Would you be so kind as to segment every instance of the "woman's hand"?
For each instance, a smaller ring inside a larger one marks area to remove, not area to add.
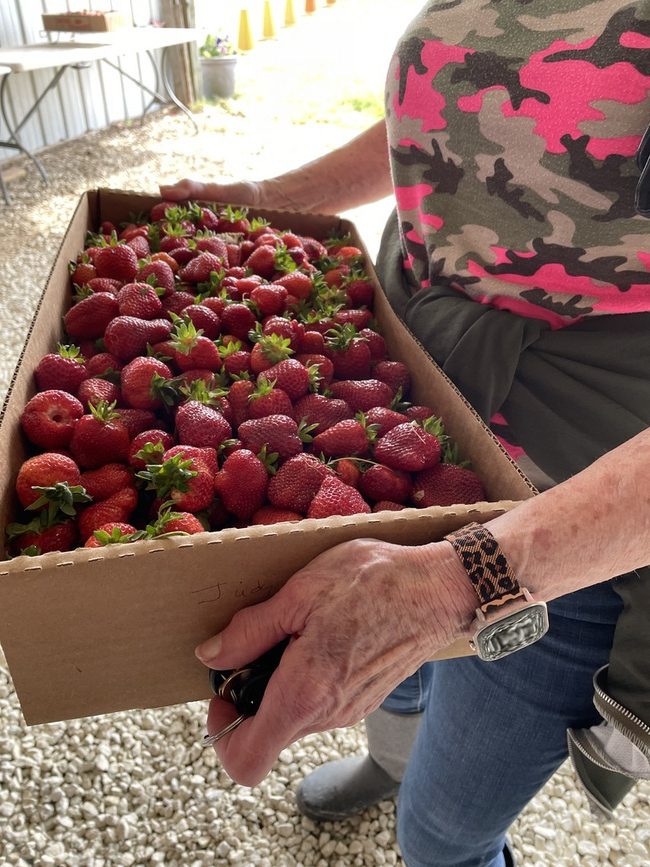
[[[160,192],[163,199],[170,201],[182,201],[191,200],[214,201],[224,204],[243,205],[258,207],[268,204],[261,201],[261,184],[253,181],[243,181],[215,183],[186,178],[170,185],[160,185]]]
[[[369,539],[346,542],[316,557],[267,602],[241,610],[221,634],[197,647],[197,656],[212,669],[231,669],[247,664],[289,635],[292,639],[268,685],[260,710],[215,746],[227,772],[240,784],[255,785],[268,773],[281,750],[305,734],[354,724],[376,708],[394,687],[440,649],[452,642],[470,622],[476,598],[450,545],[431,545],[420,548],[399,546]],[[237,716],[232,704],[213,698],[208,715],[208,732],[217,732]]]

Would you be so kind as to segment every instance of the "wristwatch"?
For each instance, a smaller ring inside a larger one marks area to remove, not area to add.
[[[471,626],[474,633],[469,643],[481,660],[488,661],[497,660],[526,647],[543,637],[549,626],[546,602],[535,600],[527,589],[521,587],[503,551],[492,534],[482,524],[472,523],[444,537],[453,547],[461,562],[480,601],[480,605],[476,610],[476,617]]]

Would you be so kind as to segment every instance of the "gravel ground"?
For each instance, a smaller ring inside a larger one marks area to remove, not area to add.
[[[283,752],[275,769],[262,785],[250,790],[230,782],[212,752],[201,747],[206,707],[201,703],[30,728],[24,726],[8,673],[0,666],[0,865],[89,866],[167,864],[182,867],[237,864],[269,867],[403,864],[395,845],[393,803],[386,802],[350,822],[316,825],[297,814],[292,794],[303,775],[325,760],[365,749],[362,726],[309,737]],[[52,182],[43,189],[29,167],[24,179],[12,182],[15,205],[5,209],[0,274],[0,396],[4,396],[31,315],[66,224],[81,191],[100,185],[153,192],[157,182],[184,176],[261,177],[293,166],[345,141],[372,122],[382,85],[382,67],[394,33],[418,9],[419,1],[344,0],[289,31],[281,31],[276,44],[260,44],[240,65],[240,96],[226,105],[207,106],[200,114],[201,133],[195,137],[186,118],[164,112],[149,117],[144,124],[122,124],[51,149],[42,156]],[[616,824],[595,822],[567,767],[563,767],[528,807],[512,829],[512,843],[521,863],[533,867],[646,867],[650,862],[650,784],[639,785],[618,810]],[[386,202],[351,213],[373,250],[390,204]],[[379,15],[385,24],[373,37],[373,57],[362,56],[352,35]],[[300,67],[301,83],[311,87],[307,96],[299,90],[288,57]],[[336,59],[345,56],[349,63],[339,70]],[[353,111],[362,102],[370,111]]]

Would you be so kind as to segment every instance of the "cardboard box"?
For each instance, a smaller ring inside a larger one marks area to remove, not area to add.
[[[109,32],[121,29],[126,26],[126,21],[121,13],[110,11],[90,14],[70,12],[53,14],[42,13],[43,28],[47,31],[80,32]]]
[[[377,283],[375,312],[392,358],[404,361],[412,371],[412,397],[439,410],[449,433],[483,479],[490,502],[468,506],[407,510],[220,531],[190,536],[5,560],[0,563],[0,638],[27,724],[33,724],[134,708],[155,707],[209,697],[207,672],[194,656],[194,646],[224,627],[239,608],[270,597],[292,574],[325,549],[352,538],[371,537],[412,546],[435,540],[470,521],[487,521],[535,492],[476,414],[393,313]],[[15,477],[28,452],[19,425],[20,412],[34,392],[33,371],[42,356],[54,348],[62,333],[61,318],[71,301],[67,263],[82,249],[87,228],[95,230],[102,220],[124,221],[129,213],[148,210],[158,198],[101,189],[83,194],[59,251],[38,308],[0,419],[0,527],[13,518]],[[323,238],[335,232],[351,232],[356,245],[368,254],[353,224],[334,217],[259,211],[276,226]],[[465,642],[440,653],[441,658],[469,653]]]

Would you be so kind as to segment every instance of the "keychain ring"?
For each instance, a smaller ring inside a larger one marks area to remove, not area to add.
[[[234,691],[232,685],[235,678],[245,675],[249,675],[253,673],[253,669],[249,668],[244,668],[242,669],[238,669],[230,673],[219,686],[217,692],[218,697],[224,699],[228,700],[226,697],[227,691],[231,693]]]

